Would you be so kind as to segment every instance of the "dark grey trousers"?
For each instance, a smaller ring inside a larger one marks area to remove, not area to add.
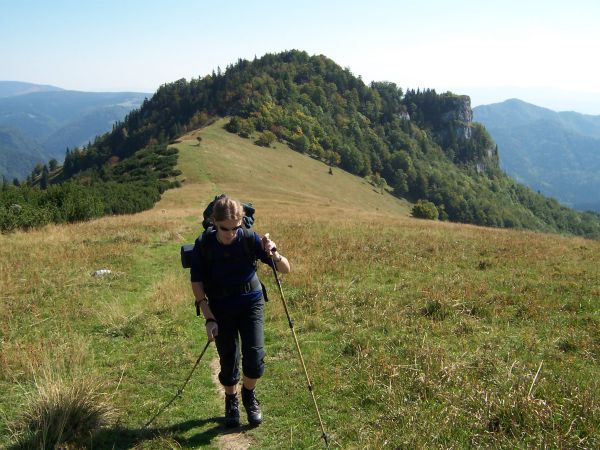
[[[232,310],[223,310],[217,307],[211,308],[218,324],[218,335],[215,341],[220,360],[220,368],[219,379],[222,385],[227,386],[236,385],[240,380],[239,362],[241,357],[243,375],[247,377],[256,379],[261,377],[264,372],[264,300],[262,299],[246,307]]]

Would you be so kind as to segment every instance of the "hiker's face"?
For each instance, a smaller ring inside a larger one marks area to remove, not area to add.
[[[242,220],[231,219],[217,222],[215,224],[217,228],[217,236],[220,242],[227,245],[231,244],[234,240],[238,229],[240,229],[242,225]]]

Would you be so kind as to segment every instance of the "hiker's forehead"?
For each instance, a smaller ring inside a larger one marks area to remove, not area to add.
[[[236,226],[242,223],[242,219],[237,219],[233,218],[231,219],[227,219],[215,221],[216,222],[219,224],[227,227],[228,226]]]

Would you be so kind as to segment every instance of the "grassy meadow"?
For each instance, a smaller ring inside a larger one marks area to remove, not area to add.
[[[332,448],[599,448],[600,440],[600,243],[583,239],[410,219],[408,204],[378,192],[368,182],[335,169],[330,176],[326,165],[279,145],[264,149],[222,130],[222,121],[182,139],[177,145],[185,181],[182,188],[168,191],[153,211],[0,236],[0,448],[19,448],[15,443],[24,412],[43,386],[71,386],[84,381],[94,388],[97,400],[112,407],[110,424],[99,433],[79,441],[78,445],[96,449],[224,448],[223,400],[211,377],[209,362],[217,357],[212,345],[184,392],[147,430],[142,426],[177,392],[206,342],[203,324],[195,316],[188,272],[180,268],[179,247],[199,234],[203,206],[221,191],[256,205],[256,230],[269,233],[292,263],[293,273],[282,276],[283,287]],[[252,448],[323,448],[319,426],[276,286],[267,266],[260,273],[271,294],[266,310],[267,371],[258,388],[266,422],[258,428],[241,427]],[[104,267],[113,272],[100,278],[91,275]]]

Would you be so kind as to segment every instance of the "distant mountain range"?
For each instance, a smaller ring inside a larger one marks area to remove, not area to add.
[[[71,91],[52,86],[10,81],[0,81],[0,175],[10,180],[16,177],[21,179],[28,175],[36,164],[40,162],[44,163],[53,158],[63,161],[67,147],[72,148],[86,144],[97,136],[111,130],[114,123],[122,119],[133,109],[139,107],[150,94],[129,92],[103,93]]]
[[[574,112],[557,112],[527,103],[517,99],[510,99],[501,103],[479,106],[473,109],[474,120],[483,124],[489,132],[498,146],[501,167],[516,180],[575,209],[600,211],[600,116],[587,115]]]
[[[28,94],[32,93],[41,92],[63,91],[63,89],[54,86],[48,85],[42,85],[23,82],[15,81],[0,81],[0,98],[10,97]]]

